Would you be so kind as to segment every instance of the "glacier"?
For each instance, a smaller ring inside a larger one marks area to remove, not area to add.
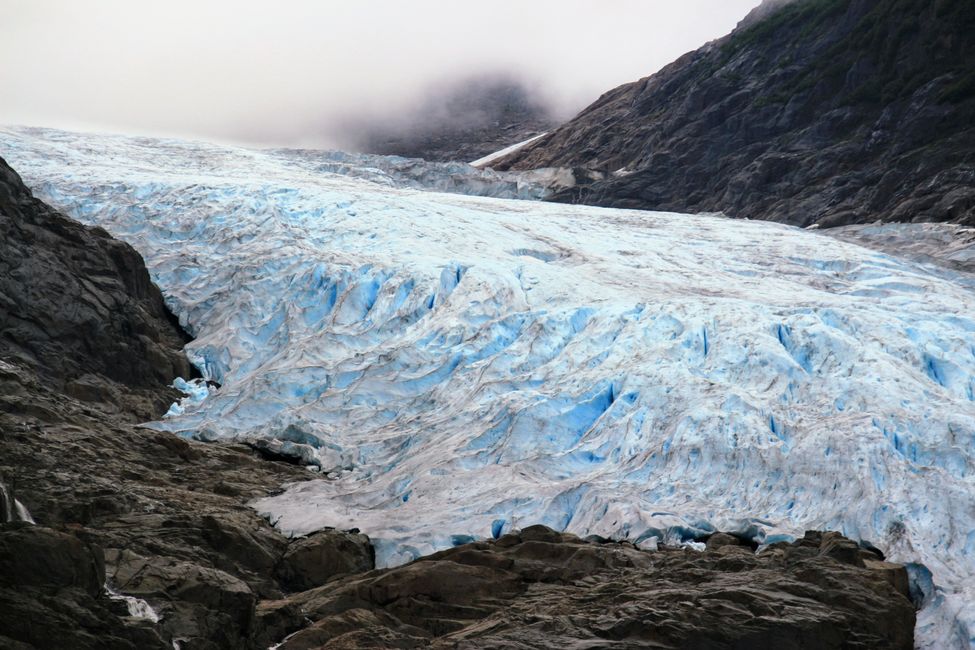
[[[773,223],[508,200],[429,191],[491,193],[476,170],[427,169],[408,182],[355,155],[339,162],[308,152],[254,150],[202,143],[12,127],[0,129],[0,152],[39,196],[82,222],[98,225],[138,248],[183,326],[195,337],[185,352],[211,383],[180,383],[189,396],[153,426],[204,440],[267,439],[312,466],[317,477],[253,504],[283,531],[299,535],[326,526],[361,529],[375,541],[379,565],[395,565],[432,551],[536,523],[579,534],[628,539],[648,548],[659,542],[690,543],[716,529],[743,533],[764,544],[791,538],[808,529],[831,529],[881,547],[892,560],[908,563],[922,609],[918,621],[918,647],[969,647],[975,630],[975,283],[964,271],[902,259],[818,233]],[[441,173],[475,176],[468,182],[436,178]]]

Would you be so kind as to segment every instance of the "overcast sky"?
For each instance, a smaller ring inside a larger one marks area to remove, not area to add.
[[[730,31],[759,0],[264,0],[0,0],[0,124],[22,124],[146,134],[174,135],[248,144],[328,146],[338,124],[351,115],[378,114],[416,103],[426,87],[469,74],[511,72],[534,81],[564,110],[581,108],[609,88],[650,74],[680,55]]]

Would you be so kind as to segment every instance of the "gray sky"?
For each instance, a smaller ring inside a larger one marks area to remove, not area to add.
[[[18,124],[192,137],[249,144],[327,146],[338,123],[349,117],[384,113],[418,103],[425,87],[453,78],[484,72],[513,72],[535,82],[563,110],[580,109],[610,87],[648,75],[680,55],[730,31],[758,0],[344,0],[0,0],[0,124]]]

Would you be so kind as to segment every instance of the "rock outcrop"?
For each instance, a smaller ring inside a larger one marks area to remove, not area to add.
[[[837,534],[811,532],[795,543],[776,543],[758,552],[728,534],[713,535],[704,552],[679,547],[642,552],[628,543],[581,539],[537,525],[492,541],[471,543],[428,556],[405,566],[342,580],[263,606],[260,615],[266,622],[274,621],[281,636],[291,633],[281,650],[324,648],[726,648],[826,649],[831,648],[913,648],[914,615],[905,569]]]
[[[179,395],[169,386],[175,376],[191,377],[192,368],[180,350],[188,339],[166,308],[160,290],[152,284],[141,256],[130,246],[110,237],[103,229],[82,226],[33,197],[16,173],[0,158],[0,359],[29,368],[51,389],[85,402],[116,406],[116,412],[138,420],[149,420]]]
[[[309,473],[301,467],[264,460],[244,445],[206,445],[132,424],[159,417],[178,394],[169,386],[176,375],[190,376],[190,367],[180,350],[187,338],[170,315],[136,251],[99,229],[83,227],[35,199],[13,171],[0,159],[0,481],[4,515],[0,520],[0,646],[15,648],[172,648],[174,639],[184,648],[254,648],[256,603],[262,598],[281,598],[278,564],[286,576],[302,576],[301,586],[313,586],[314,576],[324,576],[323,559],[302,554],[308,542],[295,539],[294,546],[245,504],[253,498],[267,495],[286,482],[306,479]],[[317,547],[356,551],[348,560],[332,559],[345,570],[371,568],[371,547],[365,536],[327,530],[315,536]],[[134,616],[106,584],[128,597],[141,599],[151,616]],[[39,524],[35,527],[16,514],[18,505]]]
[[[324,584],[334,577],[346,574],[356,574],[368,571],[375,567],[375,554],[367,536],[355,531],[344,531],[326,530],[293,541],[277,565],[275,574],[283,587],[292,591],[302,591]]]
[[[723,212],[729,216],[824,227],[876,221],[918,222],[943,221],[975,225],[975,4],[954,0],[798,0],[794,2],[766,1],[731,34],[686,55],[650,77],[613,89],[559,129],[491,166],[497,169],[575,167],[580,185],[556,195],[555,200],[609,206],[687,212]]]
[[[0,647],[21,650],[33,648],[123,648],[130,650],[171,648],[148,621],[129,616],[127,611],[116,610],[116,603],[104,595],[105,570],[102,550],[72,534],[23,523],[0,525]]]

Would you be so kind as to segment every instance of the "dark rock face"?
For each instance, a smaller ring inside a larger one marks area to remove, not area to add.
[[[394,155],[442,162],[453,161],[469,162],[535,136],[556,126],[557,122],[548,109],[523,82],[503,76],[487,76],[470,78],[442,88],[431,89],[426,101],[407,116],[387,116],[382,122],[349,126],[351,130],[360,134],[350,145],[355,149],[367,153]]]
[[[261,613],[265,620],[276,620],[282,634],[303,627],[281,646],[287,650],[318,648],[605,648],[913,648],[914,609],[908,598],[906,571],[838,534],[811,532],[794,544],[778,543],[758,554],[729,535],[713,535],[705,552],[668,548],[646,553],[629,544],[589,542],[536,525],[492,542],[476,542],[437,553],[403,567],[367,573],[265,605]],[[309,625],[300,621],[302,615],[315,622]]]
[[[134,650],[141,648],[168,648],[152,626],[138,620],[131,620],[113,611],[111,600],[100,598],[105,580],[104,558],[101,549],[70,534],[24,523],[0,524],[0,648],[122,648]]]
[[[94,597],[100,593],[105,578],[104,559],[101,550],[73,536],[46,528],[24,524],[6,524],[0,531],[0,583],[6,587],[45,588],[56,589],[61,587],[76,588]],[[21,552],[27,548],[31,549],[30,554]]]
[[[875,221],[948,221],[971,225],[975,223],[975,4],[956,0],[804,0],[789,2],[774,0],[757,9],[732,34],[684,56],[654,75],[609,91],[568,124],[491,167],[525,169],[550,166],[584,168],[601,173],[604,178],[560,193],[554,200],[620,207],[691,212],[721,211],[731,216],[823,227]]]
[[[180,350],[187,339],[165,307],[161,293],[151,282],[141,257],[128,245],[111,238],[103,229],[85,227],[65,217],[33,197],[16,173],[0,158],[0,359],[32,368],[53,389],[85,402],[113,403],[119,411],[143,420],[150,419],[174,400],[177,393],[168,387],[175,376],[189,377],[192,369]],[[2,408],[18,408],[8,400]]]
[[[155,625],[120,614],[103,592],[93,596],[87,591],[62,603],[61,592],[26,601],[22,586],[0,586],[0,602],[25,602],[21,607],[8,610],[0,603],[0,637],[13,638],[37,648],[157,647],[136,639],[148,627],[169,650],[173,639],[181,640],[183,650],[198,648],[255,648],[260,629],[254,612],[262,599],[280,600],[287,590],[274,575],[292,544],[245,504],[253,498],[266,496],[284,483],[309,478],[309,471],[286,463],[264,461],[245,446],[198,443],[125,423],[97,405],[47,391],[25,372],[26,385],[17,385],[10,375],[0,379],[0,389],[32,402],[45,417],[0,412],[0,472],[18,499],[26,505],[37,522],[98,551],[103,558],[102,577],[119,592],[146,600],[162,619]],[[38,635],[46,626],[19,627],[20,612],[53,607],[52,621],[61,629],[89,629],[91,625],[118,628],[114,634],[132,645],[83,641],[60,644]],[[15,561],[27,563],[30,548],[12,545]],[[293,558],[292,570],[302,572],[301,562]]]
[[[329,530],[316,533],[310,536],[292,541],[277,567],[276,575],[283,587],[291,591],[302,591],[322,585],[337,575],[361,573],[375,567],[375,553],[368,537],[359,533]]]
[[[184,648],[254,648],[256,602],[284,595],[274,571],[289,549],[289,542],[245,504],[285,483],[309,477],[304,468],[262,460],[243,445],[207,445],[135,426],[131,422],[158,418],[176,395],[168,386],[176,375],[188,376],[189,366],[180,351],[186,339],[168,313],[137,252],[100,230],[80,226],[32,197],[15,173],[0,160],[0,480],[3,515],[0,519],[0,648],[171,648],[174,639]],[[106,581],[121,593],[146,600],[162,620],[134,617],[104,590]],[[40,525],[14,521],[18,500]],[[364,568],[360,552],[350,564]],[[291,562],[293,571],[303,571],[300,560]]]

